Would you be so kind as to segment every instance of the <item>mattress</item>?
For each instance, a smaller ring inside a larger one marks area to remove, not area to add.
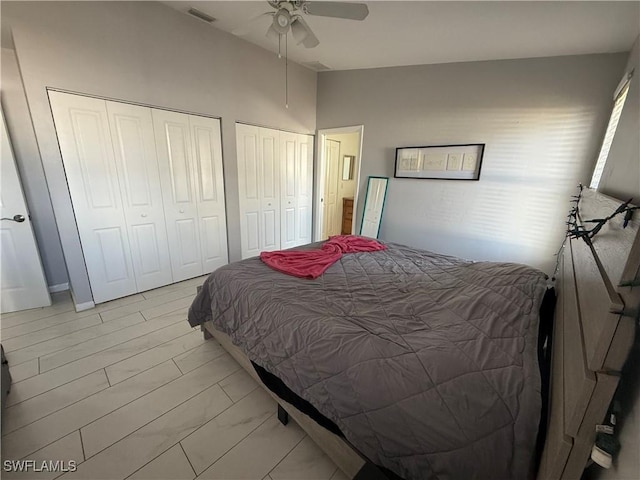
[[[531,476],[541,407],[541,385],[537,359],[538,312],[547,286],[544,273],[530,267],[511,263],[474,262],[389,243],[384,251],[345,255],[316,280],[299,279],[272,270],[255,257],[220,268],[207,279],[189,311],[189,322],[194,326],[209,320],[247,354],[250,360],[278,378],[298,396],[307,401],[338,427],[347,439],[371,461],[406,479],[510,478],[523,479]]]

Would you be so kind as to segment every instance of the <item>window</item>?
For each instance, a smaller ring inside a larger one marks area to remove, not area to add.
[[[616,91],[614,106],[605,134],[597,161],[590,184],[590,188],[597,189],[599,184],[615,134],[618,124],[626,99],[630,84],[631,74],[627,74]]]

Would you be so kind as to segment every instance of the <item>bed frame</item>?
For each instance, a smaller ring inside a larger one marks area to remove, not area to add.
[[[620,373],[633,345],[640,306],[640,243],[638,211],[635,218],[623,229],[624,215],[619,215],[610,221],[589,242],[579,238],[568,240],[559,259],[559,276],[557,280],[558,299],[555,316],[550,395],[550,411],[547,437],[537,479],[579,479],[588,462],[596,434],[595,425],[602,423],[620,380]],[[612,214],[623,202],[584,188],[579,204],[578,225],[590,230],[595,224],[586,221],[590,219],[602,219]]]
[[[595,426],[603,421],[620,379],[620,373],[634,342],[636,325],[640,310],[640,211],[636,214],[626,228],[622,228],[624,214],[608,222],[591,240],[569,239],[559,254],[556,287],[558,294],[553,335],[550,404],[546,441],[538,472],[538,480],[579,479],[588,462],[596,434]],[[233,344],[227,335],[215,329],[211,321],[201,325],[206,339],[214,337],[279,404],[279,416],[284,423],[288,413],[350,479],[385,479],[384,475],[344,439],[328,431],[302,412],[273,393],[262,383],[245,354]],[[577,224],[589,229],[594,226],[585,220],[608,217],[622,202],[584,188],[580,201]]]

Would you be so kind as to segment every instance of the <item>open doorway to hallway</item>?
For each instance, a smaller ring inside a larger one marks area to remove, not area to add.
[[[348,234],[356,233],[356,218],[355,214],[357,203],[361,156],[363,126],[354,126],[330,129],[323,129],[318,131],[318,167],[316,173],[316,212],[314,240],[319,241],[324,240],[333,235]]]

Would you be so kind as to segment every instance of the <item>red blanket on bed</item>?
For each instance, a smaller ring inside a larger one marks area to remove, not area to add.
[[[320,276],[334,263],[339,260],[344,253],[366,252],[382,250],[387,247],[375,240],[357,236],[347,235],[338,235],[329,238],[320,249],[308,250],[286,250],[270,252],[262,252],[259,257],[268,266],[283,273],[302,278],[314,279]]]

